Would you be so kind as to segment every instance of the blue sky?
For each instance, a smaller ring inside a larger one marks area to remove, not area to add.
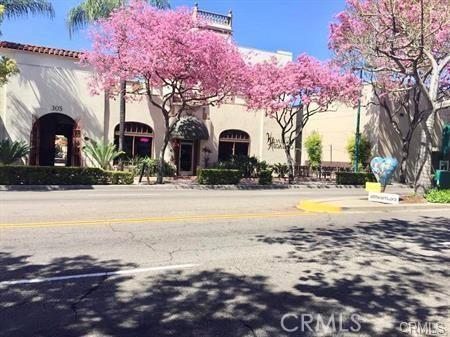
[[[230,8],[233,12],[234,24],[234,37],[236,42],[242,46],[272,51],[281,50],[292,51],[296,56],[304,52],[323,60],[330,58],[330,54],[327,48],[328,34],[328,24],[336,14],[345,8],[345,0],[197,0],[171,0],[172,7],[185,6],[192,7],[196,1],[201,9],[226,14]],[[81,0],[51,0],[55,6],[56,16],[53,20],[43,17],[38,17],[4,20],[1,28],[3,35],[3,40],[77,50],[89,49],[90,44],[84,32],[79,32],[70,40],[64,21],[69,8],[74,6]]]

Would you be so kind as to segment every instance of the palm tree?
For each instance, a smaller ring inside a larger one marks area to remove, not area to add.
[[[54,10],[52,4],[46,0],[0,0],[0,25],[4,18],[14,18],[22,16],[35,15],[47,15],[50,17],[54,17]],[[8,78],[18,72],[18,70],[14,61],[4,56],[0,56],[0,87],[7,82]],[[1,29],[0,31],[0,37],[2,34]]]
[[[109,16],[113,10],[127,4],[127,0],[83,0],[80,4],[69,11],[66,21],[70,36],[72,36],[74,32],[87,26],[91,23],[101,18],[105,18]],[[125,98],[126,84],[124,80],[120,84],[120,100],[119,123],[119,136],[118,149],[121,153],[123,151],[125,124],[126,109]],[[151,4],[156,7],[161,9],[165,9],[170,7],[168,0],[146,0]],[[119,168],[123,170],[123,163],[121,159],[119,163]],[[105,94],[105,102],[108,98],[106,92]]]
[[[52,5],[49,1],[45,0],[0,0],[0,6],[3,11],[2,13],[2,17],[13,18],[22,16],[35,15],[47,15],[50,17],[54,17],[54,10]]]

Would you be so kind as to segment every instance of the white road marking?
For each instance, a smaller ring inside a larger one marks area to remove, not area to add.
[[[66,280],[84,278],[101,277],[107,277],[121,275],[130,275],[148,272],[155,271],[160,271],[177,269],[181,269],[192,268],[200,265],[198,264],[182,264],[180,265],[174,265],[154,267],[144,268],[139,268],[106,272],[102,272],[85,274],[81,274],[61,276],[51,277],[45,278],[23,279],[7,281],[1,281],[0,286],[10,285],[25,284],[39,283]]]

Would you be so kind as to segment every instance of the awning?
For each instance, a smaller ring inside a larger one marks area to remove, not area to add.
[[[205,125],[202,121],[197,118],[193,116],[185,116],[180,119],[171,135],[173,139],[174,138],[182,139],[187,140],[207,140],[209,137],[208,131]]]

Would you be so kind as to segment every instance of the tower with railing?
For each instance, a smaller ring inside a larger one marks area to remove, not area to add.
[[[232,22],[233,20],[232,11],[230,10],[227,15],[211,12],[199,9],[198,3],[196,3],[194,7],[193,12],[194,17],[197,17],[204,20],[206,22],[207,28],[226,35],[232,35]]]

